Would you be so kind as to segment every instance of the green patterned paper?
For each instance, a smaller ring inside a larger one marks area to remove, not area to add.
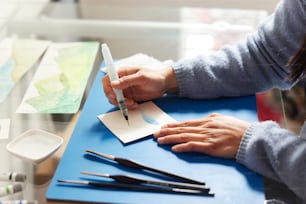
[[[88,79],[93,67],[98,50],[99,42],[76,42],[74,43],[55,43],[51,45],[43,59],[23,100],[17,111],[20,113],[74,113],[78,111]]]
[[[19,81],[27,72],[37,62],[39,58],[47,48],[50,43],[49,41],[46,41],[30,39],[5,38],[1,41],[0,46],[0,103],[4,101],[9,95],[11,91],[14,87]]]

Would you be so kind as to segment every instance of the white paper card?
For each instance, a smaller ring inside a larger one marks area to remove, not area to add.
[[[129,143],[148,136],[160,129],[161,126],[168,123],[177,122],[152,102],[145,102],[147,103],[140,104],[139,108],[135,110],[129,110],[129,125],[124,118],[119,110],[100,115],[98,117],[113,134],[124,143]]]
[[[173,61],[172,60],[160,61],[157,59],[151,56],[146,55],[148,54],[139,53],[119,60],[114,62],[115,63],[115,67],[118,69],[122,67],[142,67],[150,69],[160,69],[168,67],[172,65],[173,63]],[[106,73],[106,68],[104,65],[100,70]]]
[[[9,135],[10,123],[10,119],[0,119],[0,140],[3,139],[8,139]]]

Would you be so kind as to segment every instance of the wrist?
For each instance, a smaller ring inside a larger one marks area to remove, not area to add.
[[[165,69],[165,92],[168,93],[174,93],[178,92],[179,88],[178,87],[176,76],[172,67],[169,67]]]

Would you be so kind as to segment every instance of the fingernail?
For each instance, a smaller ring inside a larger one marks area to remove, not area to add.
[[[158,138],[157,140],[159,144],[163,144],[164,140],[164,138]]]
[[[136,103],[132,100],[126,98],[125,101],[128,106],[134,106],[135,104]]]
[[[156,131],[158,132],[153,133],[153,135],[156,139],[160,134],[160,131]]]
[[[178,146],[174,146],[170,149],[174,152],[181,152],[180,148],[176,147]]]
[[[120,81],[118,80],[114,80],[116,81],[112,81],[111,84],[111,85],[115,85],[115,86],[120,84]]]

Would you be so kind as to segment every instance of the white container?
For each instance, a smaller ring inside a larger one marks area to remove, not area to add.
[[[34,164],[38,164],[46,159],[59,149],[63,142],[63,138],[51,133],[37,129],[30,129],[17,137],[7,144],[6,149],[12,154],[20,158],[33,162]]]

